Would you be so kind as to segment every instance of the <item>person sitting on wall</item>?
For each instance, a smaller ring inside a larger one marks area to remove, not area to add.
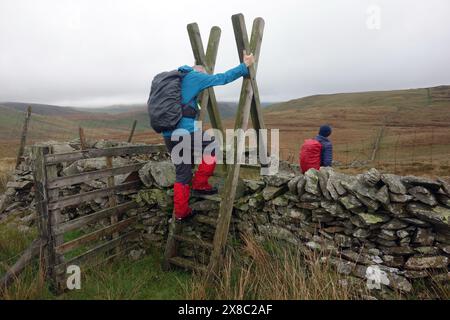
[[[312,168],[319,170],[321,166],[322,167],[331,167],[333,158],[332,143],[328,138],[332,132],[332,128],[328,125],[322,125],[319,130],[319,132],[315,139],[306,139],[304,143],[301,148],[299,159],[300,159],[300,166],[302,173],[304,173]]]

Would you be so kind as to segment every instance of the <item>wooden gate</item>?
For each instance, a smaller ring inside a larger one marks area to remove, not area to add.
[[[52,154],[52,146],[34,146],[32,150],[34,167],[35,191],[38,227],[41,239],[45,246],[43,257],[46,277],[51,281],[52,287],[55,291],[60,292],[66,288],[65,279],[67,267],[71,265],[81,266],[87,263],[97,263],[107,260],[129,250],[128,242],[132,237],[136,236],[136,232],[128,228],[136,222],[136,216],[123,219],[123,215],[128,211],[137,207],[136,201],[132,200],[118,204],[117,197],[118,192],[136,190],[142,185],[137,174],[131,174],[123,183],[115,185],[113,176],[136,172],[146,163],[144,162],[117,167],[113,167],[113,157],[146,154],[166,151],[165,145],[142,145],[138,146],[117,147],[102,149],[92,149],[60,154]],[[78,160],[100,157],[106,157],[106,168],[104,169],[67,176],[58,176],[59,164]],[[83,203],[104,197],[108,197],[108,206],[102,210],[70,220],[64,218],[61,211],[65,208],[78,206]],[[61,190],[84,182],[107,178],[107,186],[102,189],[71,195],[61,195]],[[64,241],[64,234],[90,225],[101,220],[110,222],[105,226],[98,227],[91,232],[68,241]],[[88,245],[89,249],[73,257],[66,255],[74,250]]]

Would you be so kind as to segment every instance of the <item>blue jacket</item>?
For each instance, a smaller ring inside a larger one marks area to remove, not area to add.
[[[333,157],[332,152],[332,144],[330,140],[326,137],[320,136],[322,135],[317,135],[315,139],[321,143],[322,144],[321,159],[321,166],[325,167],[329,167],[332,166],[332,161]]]
[[[248,69],[244,63],[242,63],[234,68],[227,71],[228,72],[211,75],[195,71],[192,67],[186,65],[177,69],[181,72],[187,73],[183,79],[181,84],[182,104],[186,105],[187,104],[193,108],[197,108],[197,95],[203,90],[213,86],[224,85],[229,83],[243,76],[248,76]],[[199,129],[195,124],[195,119],[192,118],[182,117],[175,130],[165,131],[162,133],[164,137],[171,137],[172,133],[177,134],[177,128],[178,129],[184,129],[191,133]],[[178,131],[182,135],[185,131]]]

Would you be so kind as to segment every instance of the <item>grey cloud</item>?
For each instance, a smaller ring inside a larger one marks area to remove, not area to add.
[[[231,14],[243,12],[247,20],[247,28],[251,27],[253,18],[261,16],[266,20],[266,25],[258,74],[258,80],[263,101],[292,99],[311,94],[403,88],[450,84],[450,23],[447,16],[450,4],[447,0],[412,1],[396,0],[294,1],[280,0],[276,1],[236,0],[220,1],[152,1],[136,0],[132,1],[2,0],[0,4],[0,101],[24,101],[70,105],[93,105],[146,102],[151,78],[158,72],[194,63],[185,26],[191,22],[198,22],[205,43],[211,26],[217,25],[223,28],[216,69],[219,73],[239,63],[231,23]],[[366,27],[367,9],[370,5],[377,5],[381,10],[381,29],[372,31]],[[218,99],[230,101],[238,99],[240,83],[217,89]]]

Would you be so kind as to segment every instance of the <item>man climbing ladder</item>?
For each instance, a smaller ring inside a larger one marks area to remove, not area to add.
[[[190,195],[190,184],[192,181],[192,188],[196,193],[205,194],[212,194],[218,191],[208,183],[209,176],[212,176],[216,165],[216,159],[214,154],[207,156],[203,156],[203,150],[212,142],[208,137],[193,134],[200,129],[196,125],[196,119],[199,112],[197,105],[197,96],[205,89],[215,86],[224,85],[234,81],[239,78],[249,74],[248,67],[252,65],[255,60],[253,54],[247,55],[244,51],[243,63],[232,69],[224,73],[212,75],[207,74],[203,66],[183,66],[178,69],[181,79],[181,97],[182,117],[178,122],[174,130],[163,130],[162,133],[166,145],[172,156],[176,171],[176,181],[174,185],[174,211],[176,219],[180,221],[185,219],[195,214],[188,204]],[[194,152],[201,151],[202,158],[197,171],[193,177],[192,172],[194,162]],[[171,153],[176,148],[178,144],[183,142],[185,138],[190,139],[189,149],[184,143],[180,154]],[[198,136],[203,140],[197,145],[201,145],[202,150],[195,150],[196,143],[193,140]],[[174,161],[174,157],[181,157],[181,161]],[[190,155],[184,158],[186,152]]]

